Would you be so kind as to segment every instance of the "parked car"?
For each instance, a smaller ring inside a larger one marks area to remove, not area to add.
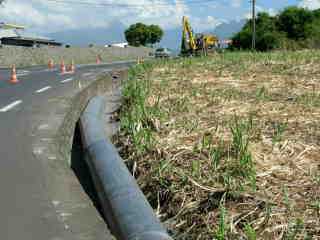
[[[158,48],[157,50],[156,48],[155,54],[155,58],[167,58],[171,57],[172,53],[171,52],[168,48]]]

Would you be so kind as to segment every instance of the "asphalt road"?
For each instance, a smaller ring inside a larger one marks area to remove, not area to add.
[[[75,74],[71,74],[61,75],[57,70],[49,71],[44,67],[37,67],[18,69],[17,73],[20,83],[13,85],[7,82],[11,72],[7,69],[0,69],[0,191],[0,239],[3,240],[50,240],[75,239],[71,231],[66,231],[68,227],[61,222],[57,216],[54,199],[50,199],[46,187],[44,179],[43,163],[35,158],[32,145],[33,129],[38,126],[39,122],[34,113],[47,107],[48,99],[50,97],[66,95],[71,88],[75,87],[74,81],[81,76],[88,76],[98,68],[111,69],[117,66],[127,66],[129,63],[117,63],[119,64],[101,65],[91,65],[78,67]],[[88,236],[82,239],[92,239]],[[106,235],[104,239],[110,239]]]

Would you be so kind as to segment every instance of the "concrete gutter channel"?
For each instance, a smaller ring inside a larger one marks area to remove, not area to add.
[[[109,226],[117,238],[123,240],[167,240],[171,239],[157,218],[148,202],[113,145],[106,137],[104,131],[104,126],[105,100],[103,96],[92,98],[80,119],[80,128],[86,155],[86,160],[90,170],[103,209],[104,215],[106,218]]]
[[[71,96],[56,104],[55,114],[50,116],[49,125],[54,127],[49,131],[40,131],[36,133],[38,139],[34,143],[35,148],[42,149],[36,155],[41,161],[46,162],[45,171],[48,179],[45,184],[49,192],[50,198],[56,210],[57,215],[68,234],[63,235],[60,239],[100,240],[104,239],[133,240],[172,240],[157,218],[148,202],[113,145],[108,138],[117,132],[116,123],[110,120],[112,113],[118,108],[120,103],[119,84],[122,80],[127,79],[127,69],[118,69],[116,73],[102,72],[97,76],[90,76],[97,79],[88,81],[82,80],[82,89],[75,89]]]

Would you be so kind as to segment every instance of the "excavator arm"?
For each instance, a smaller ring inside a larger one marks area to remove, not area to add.
[[[184,16],[183,19],[183,30],[186,36],[187,34],[188,36],[188,40],[187,40],[189,44],[190,49],[195,50],[196,48],[196,43],[194,38],[192,29],[190,24],[187,18],[187,17]]]
[[[183,25],[182,38],[182,42],[181,51],[186,53],[191,51],[191,52],[195,51],[197,47],[196,44],[191,26],[187,18],[187,17],[184,16],[183,19]]]

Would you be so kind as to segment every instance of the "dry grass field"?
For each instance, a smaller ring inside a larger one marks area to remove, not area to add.
[[[251,53],[226,53],[204,58],[193,58],[173,60],[139,65],[131,70],[130,78],[124,87],[124,104],[120,113],[122,132],[115,140],[121,149],[122,155],[157,214],[166,225],[174,239],[250,239],[320,239],[320,51],[303,51],[297,52]]]

